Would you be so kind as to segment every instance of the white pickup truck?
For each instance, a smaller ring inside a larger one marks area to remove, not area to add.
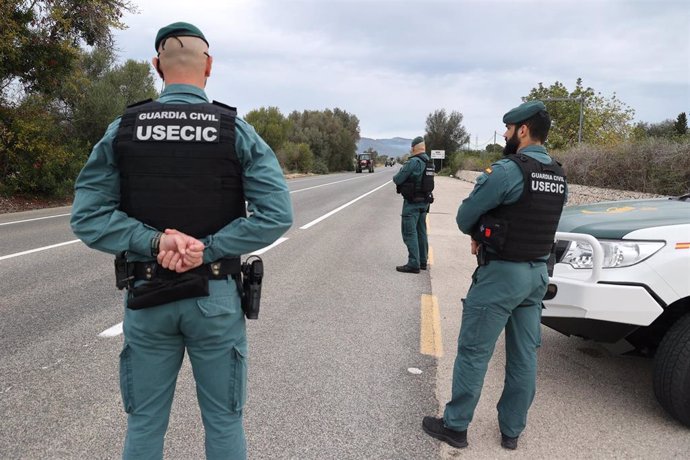
[[[564,334],[607,343],[615,343],[654,357],[653,388],[658,401],[668,413],[685,425],[690,426],[690,194],[676,198],[609,202],[565,207],[558,227],[556,263],[544,304],[542,323]]]

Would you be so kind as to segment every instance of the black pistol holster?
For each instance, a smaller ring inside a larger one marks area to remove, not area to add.
[[[120,290],[131,287],[133,283],[134,279],[134,270],[132,265],[128,265],[126,258],[126,252],[120,252],[116,257],[114,263],[115,267],[116,283],[116,287]]]
[[[549,277],[553,276],[555,266],[557,257],[556,251],[557,247],[555,241],[553,245],[550,252],[549,257],[546,263],[547,265],[547,272]]]
[[[477,261],[478,266],[483,266],[487,264],[486,255],[486,250],[484,244],[478,244],[477,249],[476,255]]]
[[[257,256],[250,256],[242,265],[241,273],[242,281],[237,283],[241,293],[241,305],[247,319],[258,319],[260,307],[261,288],[264,271],[262,259]]]

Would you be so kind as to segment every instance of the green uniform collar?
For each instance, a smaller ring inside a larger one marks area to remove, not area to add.
[[[517,153],[539,153],[548,154],[545,147],[542,145],[536,145],[532,144],[534,145],[529,145],[518,151]]]
[[[201,98],[206,102],[210,102],[204,90],[194,85],[180,84],[171,84],[166,86],[161,94],[160,98],[163,103],[170,99],[177,98],[180,96],[189,96]]]

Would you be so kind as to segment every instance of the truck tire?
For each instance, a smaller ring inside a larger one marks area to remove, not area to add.
[[[664,409],[675,418],[690,428],[690,312],[675,322],[663,338],[656,352],[653,375],[653,385],[656,398]]]

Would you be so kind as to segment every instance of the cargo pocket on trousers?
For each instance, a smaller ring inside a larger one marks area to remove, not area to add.
[[[468,305],[465,298],[462,302],[463,307],[462,311],[460,336],[459,339],[462,347],[472,350],[476,350],[481,346],[480,341],[483,336],[487,306]]]
[[[247,395],[247,344],[243,343],[234,346],[231,352],[234,370],[234,375],[231,381],[230,395],[231,397],[231,405],[230,409],[234,412],[238,412],[242,410],[245,404]]]
[[[403,213],[401,223],[401,229],[403,236],[410,237],[414,236],[416,233],[416,223],[413,216],[404,214]]]
[[[119,370],[120,376],[120,387],[123,406],[126,413],[131,413],[134,407],[133,392],[133,384],[131,358],[131,349],[129,345],[125,344],[120,354],[120,366]]]

